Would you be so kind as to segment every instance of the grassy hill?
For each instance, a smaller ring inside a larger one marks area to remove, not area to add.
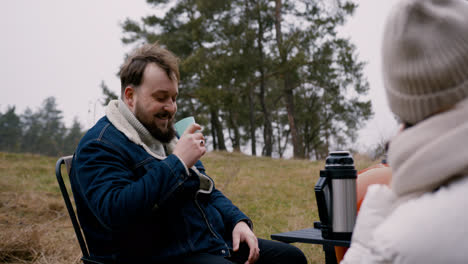
[[[0,153],[0,263],[79,263],[81,253],[75,235],[56,182],[54,169],[57,158],[46,157],[37,155]],[[216,186],[253,220],[255,233],[259,237],[269,239],[271,234],[311,227],[318,218],[314,190],[314,186],[319,176],[319,170],[323,168],[324,163],[301,160],[288,160],[254,157],[237,153],[209,152],[202,159],[209,175],[215,180]],[[304,251],[310,263],[324,263],[324,255],[320,245],[295,244]],[[355,156],[356,167],[362,169],[375,163],[368,159]]]

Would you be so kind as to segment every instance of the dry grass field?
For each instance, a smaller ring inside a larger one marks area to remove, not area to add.
[[[54,169],[57,158],[46,157],[37,155],[0,153],[0,263],[23,263],[48,264],[79,263],[81,253],[55,178]],[[270,234],[311,227],[318,218],[314,192],[314,186],[319,176],[319,170],[323,168],[324,163],[301,160],[289,160],[253,157],[237,153],[210,152],[202,159],[209,175],[215,180],[216,186],[254,221],[254,230],[258,237],[270,239]],[[315,245],[295,244],[304,251],[310,263],[324,263],[324,255],[321,247]],[[365,157],[355,156],[357,169],[362,169],[376,163]]]

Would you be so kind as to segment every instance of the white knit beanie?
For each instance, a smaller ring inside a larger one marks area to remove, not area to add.
[[[390,108],[403,122],[414,124],[445,108],[454,105],[468,96],[468,0],[402,0],[395,5],[387,19],[382,46],[384,83]]]

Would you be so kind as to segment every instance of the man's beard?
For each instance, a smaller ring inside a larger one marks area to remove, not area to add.
[[[142,113],[137,105],[136,109],[135,116],[150,133],[153,137],[163,143],[168,143],[175,137],[176,133],[173,124],[173,117],[169,112],[159,113],[150,117],[149,120],[139,113]],[[168,121],[166,131],[161,130],[154,121],[154,119],[159,117],[167,117]]]
[[[163,131],[153,123],[149,123],[149,124],[142,123],[148,130],[154,138],[158,140],[163,143],[168,143],[175,137],[176,133],[175,129],[174,128],[172,119],[168,120],[168,124],[166,133]]]

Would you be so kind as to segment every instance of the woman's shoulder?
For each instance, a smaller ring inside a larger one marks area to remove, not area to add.
[[[398,262],[411,263],[467,263],[466,251],[468,253],[468,211],[466,207],[468,200],[467,192],[468,188],[468,175],[456,179],[434,191],[425,193],[405,200],[399,204],[385,220],[376,228],[372,238],[377,246],[377,251]],[[406,199],[403,196],[400,200]]]

